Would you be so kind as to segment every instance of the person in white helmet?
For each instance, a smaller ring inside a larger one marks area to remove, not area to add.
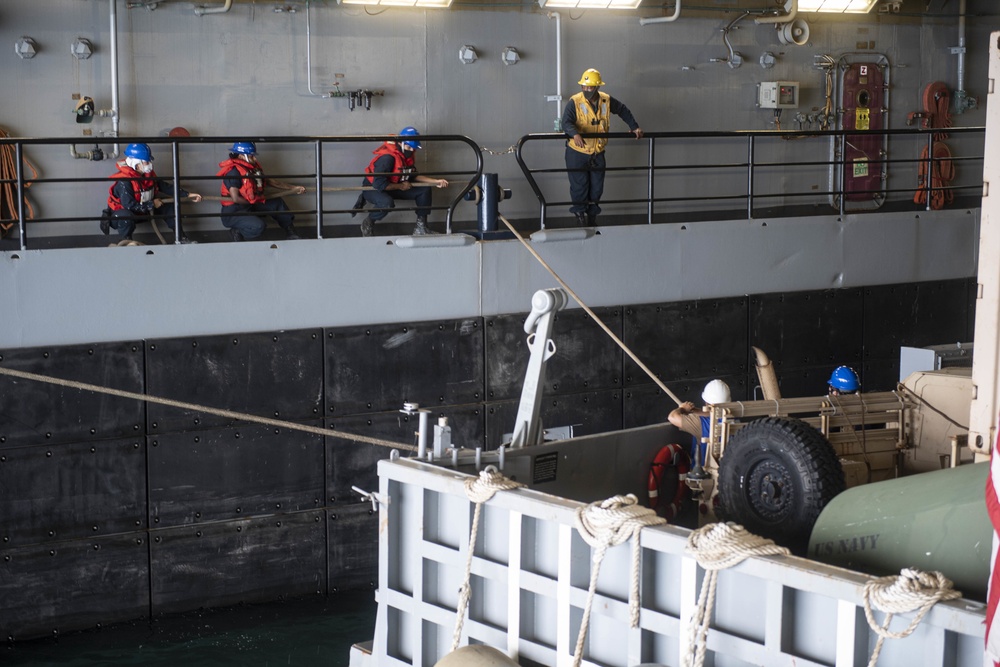
[[[730,402],[731,394],[729,386],[723,381],[719,379],[715,379],[707,383],[702,393],[702,399],[705,404],[701,411],[696,411],[696,406],[691,402],[684,402],[668,414],[668,421],[679,429],[693,436],[691,473],[696,477],[700,474],[703,469],[705,446],[703,439],[707,439],[709,435],[710,423],[709,409],[711,405]]]
[[[570,182],[571,212],[580,226],[593,226],[601,209],[599,203],[603,193],[606,162],[604,152],[607,142],[604,138],[585,138],[580,135],[587,133],[609,133],[611,114],[617,115],[628,125],[629,129],[638,139],[643,137],[643,131],[626,105],[599,89],[604,83],[598,70],[589,68],[583,74],[579,82],[582,91],[572,96],[566,106],[561,119],[562,130],[569,138],[565,152],[566,165]]]

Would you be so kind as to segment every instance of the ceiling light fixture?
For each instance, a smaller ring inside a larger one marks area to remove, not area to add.
[[[642,0],[538,0],[541,7],[552,9],[566,8],[579,9],[634,9],[638,8]]]
[[[804,12],[837,13],[868,13],[876,5],[879,0],[798,0],[798,10]]]
[[[339,4],[374,5],[385,7],[403,7],[426,8],[447,8],[452,4],[452,0],[337,0]]]

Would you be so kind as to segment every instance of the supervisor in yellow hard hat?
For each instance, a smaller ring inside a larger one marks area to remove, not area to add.
[[[605,134],[609,132],[611,114],[618,115],[627,125],[636,138],[642,138],[643,132],[628,107],[617,99],[599,90],[604,83],[598,70],[587,68],[580,80],[581,92],[573,95],[564,110],[561,120],[562,129],[569,138],[565,153],[572,205],[570,211],[580,226],[593,226],[601,210],[599,202],[603,193],[606,162],[604,152],[607,142],[607,138],[583,137],[582,134]]]

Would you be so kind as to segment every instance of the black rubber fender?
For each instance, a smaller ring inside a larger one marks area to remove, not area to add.
[[[797,553],[804,553],[814,524],[827,503],[845,489],[844,472],[833,447],[820,431],[806,423],[795,419],[769,417],[751,422],[736,432],[727,444],[719,466],[719,513],[722,518],[738,523],[754,534],[771,539]]]

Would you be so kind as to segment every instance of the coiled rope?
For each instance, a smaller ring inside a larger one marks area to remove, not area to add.
[[[699,595],[696,609],[689,625],[687,650],[682,664],[686,667],[700,667],[704,664],[709,626],[714,605],[718,571],[734,566],[751,556],[789,555],[789,549],[776,545],[773,541],[750,533],[742,526],[731,522],[708,524],[689,535],[685,551],[693,556],[706,573]]]
[[[0,238],[4,237],[14,226],[14,221],[18,221],[19,211],[17,200],[17,168],[15,146],[3,143],[0,147],[0,179],[7,182],[0,183]],[[22,161],[31,174],[30,179],[36,179],[38,174],[34,166],[22,155]],[[26,195],[24,201],[26,216],[29,220],[34,218],[34,210]],[[10,138],[8,132],[0,127],[0,139]],[[32,182],[27,182],[23,185],[26,190],[31,186]]]
[[[932,137],[932,148],[925,146],[921,153],[918,177],[918,188],[914,195],[914,203],[922,205],[928,204],[932,210],[938,210],[954,200],[954,192],[947,188],[955,178],[955,169],[950,150],[943,142],[949,135],[945,132],[935,132]],[[922,94],[924,112],[924,126],[933,129],[944,129],[953,126],[950,114],[950,91],[945,83],[939,81],[928,84]]]
[[[20,371],[0,366],[0,376],[6,376],[110,395],[191,410],[227,418],[310,433],[315,435],[339,437],[368,444],[409,451],[417,451],[415,446],[345,432],[332,429],[324,429],[304,424],[264,417],[159,397],[147,394],[131,392],[107,387]]]
[[[905,638],[914,631],[928,611],[939,601],[960,598],[962,593],[953,589],[953,583],[938,571],[926,572],[904,567],[898,576],[888,576],[874,579],[866,583],[864,589],[864,610],[867,621],[871,629],[879,635],[867,667],[875,667],[885,638]],[[894,614],[911,612],[920,609],[906,629],[899,632],[892,632],[888,628]],[[876,622],[872,608],[873,606],[886,613],[885,620],[881,626]]]
[[[631,587],[629,597],[630,627],[637,628],[639,619],[639,569],[641,554],[640,536],[642,527],[665,524],[667,520],[656,515],[655,511],[639,505],[635,494],[615,496],[599,502],[592,503],[577,510],[575,524],[580,535],[593,548],[591,574],[586,605],[574,651],[573,666],[578,667],[581,663],[584,645],[588,631],[592,605],[601,564],[609,547],[618,545],[632,537]]]
[[[525,486],[506,477],[494,466],[488,464],[480,473],[478,477],[470,477],[465,480],[465,489],[467,497],[475,504],[475,508],[468,549],[464,581],[459,590],[459,600],[456,612],[456,624],[451,649],[453,653],[458,647],[460,640],[466,612],[471,595],[471,566],[477,537],[480,518],[483,504],[493,498],[497,491],[506,490],[511,490]]]

